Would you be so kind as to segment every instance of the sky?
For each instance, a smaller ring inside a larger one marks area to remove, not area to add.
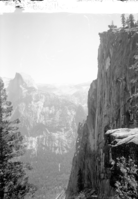
[[[57,13],[22,13],[16,12],[14,13],[4,14],[0,16],[0,30],[1,28],[0,37],[0,76],[14,78],[16,72],[22,72],[30,75],[36,83],[61,84],[76,84],[86,82],[90,82],[97,78],[97,69],[98,65],[97,61],[99,42],[99,33],[107,30],[113,19],[115,25],[119,27],[121,26],[120,14],[93,14]]]

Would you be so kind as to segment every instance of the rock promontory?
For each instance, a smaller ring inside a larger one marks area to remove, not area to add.
[[[113,31],[112,30],[105,32],[99,34],[100,38],[100,44],[98,52],[98,71],[97,80],[92,82],[88,95],[88,114],[86,122],[84,124],[80,124],[78,128],[78,136],[76,144],[76,151],[74,155],[70,177],[66,193],[66,199],[74,199],[79,194],[88,192],[90,190],[87,198],[97,198],[102,199],[104,198],[109,199],[114,198],[115,192],[114,188],[111,184],[111,167],[116,158],[123,156],[127,159],[130,155],[138,165],[138,146],[137,148],[138,140],[138,85],[138,31],[136,27],[132,29],[117,29]]]

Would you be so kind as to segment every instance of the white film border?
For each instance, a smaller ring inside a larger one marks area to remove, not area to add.
[[[16,9],[20,9],[23,12],[41,12],[48,13],[63,12],[80,13],[84,13],[101,14],[105,14],[124,13],[137,13],[138,0],[119,1],[115,0],[48,0],[38,1],[24,0],[20,0],[12,1],[14,0],[11,0],[7,1],[0,1],[0,14],[12,12],[15,12]]]

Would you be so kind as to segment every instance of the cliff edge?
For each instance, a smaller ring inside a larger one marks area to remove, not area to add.
[[[100,44],[98,52],[98,73],[97,80],[93,81],[90,87],[88,95],[88,114],[86,122],[84,124],[80,124],[78,128],[78,138],[76,142],[76,151],[74,155],[70,177],[66,193],[66,199],[74,199],[81,191],[89,193],[89,198],[113,198],[114,194],[114,189],[111,185],[110,178],[110,168],[114,160],[118,157],[122,156],[126,157],[131,154],[135,159],[136,163],[138,163],[137,155],[138,153],[137,141],[138,129],[134,127],[138,127],[138,109],[137,105],[138,99],[138,30],[134,28],[127,30],[121,30],[112,31],[110,30],[106,32],[100,33]],[[120,132],[130,132],[130,136],[123,137],[123,139],[119,137],[117,133],[113,133],[107,130],[112,130],[114,129],[120,129]],[[112,146],[112,135],[114,138],[114,142],[119,144]],[[112,147],[122,147],[115,150],[112,150]],[[134,142],[128,142],[133,136]],[[117,141],[118,137],[123,140],[118,142]]]

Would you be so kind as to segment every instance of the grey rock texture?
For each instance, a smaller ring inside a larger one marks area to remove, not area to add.
[[[86,122],[78,128],[78,137],[76,145],[76,152],[73,159],[71,173],[66,194],[66,199],[73,199],[81,191],[85,190],[86,188],[90,188],[95,191],[99,199],[106,198],[106,199],[114,197],[114,191],[110,184],[110,178],[108,174],[108,162],[110,162],[110,155],[106,155],[110,150],[108,145],[106,142],[106,138],[105,134],[109,129],[128,128],[134,128],[138,126],[138,110],[137,106],[138,98],[138,32],[136,28],[131,29],[110,31],[100,33],[100,44],[98,52],[98,74],[97,79],[91,85],[88,96],[88,114]],[[131,129],[129,132],[129,136],[119,141],[118,146],[120,143],[124,150],[121,154],[122,155],[129,153],[123,145],[125,139],[128,141],[131,135]],[[136,146],[137,142],[137,134],[135,134],[135,138],[133,144]],[[119,154],[117,151],[112,158],[116,158]],[[133,147],[136,152],[138,147]],[[115,135],[114,131],[113,135]]]

